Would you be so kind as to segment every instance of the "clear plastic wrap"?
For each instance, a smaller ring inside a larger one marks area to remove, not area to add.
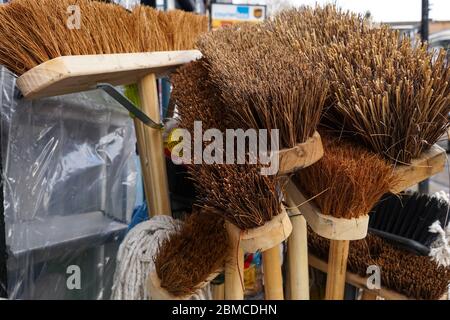
[[[99,90],[31,101],[20,98],[15,83],[15,76],[0,65],[1,147],[3,168],[5,229],[8,258],[7,262],[8,298],[16,299],[109,299],[115,265],[116,252],[126,229],[135,203],[137,175],[135,153],[135,140],[133,123],[126,111],[104,93]]]

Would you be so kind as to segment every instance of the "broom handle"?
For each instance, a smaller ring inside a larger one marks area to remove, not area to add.
[[[303,215],[295,215],[295,216],[290,217],[293,229],[287,243],[287,253],[288,267],[290,300],[309,300],[309,284],[308,261],[307,232],[307,224]]]
[[[264,271],[264,277],[265,299],[268,300],[284,300],[281,266],[280,248],[278,244],[277,246],[262,252],[263,265]]]
[[[211,284],[212,292],[212,299],[215,300],[224,300],[225,298],[225,287],[224,283],[219,283],[221,284]]]
[[[225,300],[243,300],[244,298],[243,284],[244,278],[243,272],[244,268],[244,253],[242,249],[238,248],[237,253],[235,249],[229,258],[225,265]]]
[[[343,300],[344,296],[347,262],[349,250],[349,240],[330,240],[327,277],[325,297],[326,300]]]
[[[362,293],[361,300],[377,300],[377,295],[369,291],[363,289]]]
[[[171,213],[168,189],[168,185],[162,135],[162,131],[143,126],[141,131],[137,134],[138,143],[138,147],[143,148],[139,150],[141,162],[143,169],[144,185],[150,216],[161,215],[170,215]],[[156,77],[153,73],[145,76],[138,81],[138,88],[142,111],[157,123],[160,123],[160,113],[158,101],[158,96],[156,84]]]

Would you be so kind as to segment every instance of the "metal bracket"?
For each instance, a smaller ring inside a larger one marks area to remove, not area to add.
[[[143,112],[136,106],[126,97],[113,86],[107,83],[101,83],[97,84],[97,89],[101,89],[104,91],[120,104],[124,107],[133,115],[140,120],[146,125],[154,129],[162,129],[164,128],[163,124],[156,123],[151,119]]]

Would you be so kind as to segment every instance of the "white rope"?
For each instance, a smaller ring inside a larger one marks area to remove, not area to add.
[[[140,300],[149,298],[149,292],[146,284],[148,276],[155,267],[153,261],[160,243],[174,232],[180,229],[182,223],[178,220],[175,220],[169,216],[164,216],[156,216],[147,221],[138,224],[129,231],[119,248],[117,256],[117,263],[115,272],[111,298],[115,300]],[[210,287],[208,284],[205,288],[191,298],[193,300],[200,300],[211,299]]]

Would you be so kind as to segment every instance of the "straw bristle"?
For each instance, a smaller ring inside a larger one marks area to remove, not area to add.
[[[199,165],[190,167],[189,171],[198,191],[199,196],[198,200],[199,204],[207,208],[214,208],[227,220],[243,230],[250,229],[263,225],[281,212],[281,202],[277,187],[277,178],[273,176],[267,176],[261,175],[259,166],[253,165]]]
[[[341,11],[333,6],[313,8],[307,7],[285,11],[274,17],[270,27],[274,34],[286,45],[286,49],[298,50],[298,42],[310,41],[315,49],[316,59],[326,67],[330,88],[330,93],[325,104],[323,124],[339,134],[351,137],[357,142],[368,147],[389,160],[408,163],[436,142],[445,132],[448,125],[447,115],[450,110],[450,71],[445,61],[445,54],[442,50],[437,57],[418,41],[414,44],[409,38],[399,40],[399,33],[386,26],[374,28],[361,16]]]
[[[410,39],[404,39],[399,42],[397,34],[386,28],[374,29],[364,37],[351,39],[347,44],[336,43],[328,51],[331,81],[335,102],[327,111],[326,116],[328,122],[336,130],[354,138],[391,161],[404,163],[408,163],[436,142],[445,132],[448,125],[447,115],[450,110],[450,70],[446,66],[444,51],[440,53],[433,63],[433,54],[428,52],[426,46],[412,46]]]
[[[439,267],[426,256],[417,256],[405,251],[398,249],[384,240],[369,233],[365,239],[356,241],[351,241],[348,260],[348,270],[363,277],[367,277],[367,268],[372,265],[378,266],[381,270],[381,285],[395,291],[403,294],[410,298],[435,300],[441,298],[447,291],[447,287],[450,280],[450,268]],[[311,253],[323,260],[328,261],[329,244],[329,240],[321,237],[309,230],[308,235],[308,247]]]
[[[157,274],[161,282],[161,287],[165,289],[174,296],[188,296],[193,294],[204,285],[206,280],[214,273],[219,271],[224,266],[226,258],[229,256],[229,244],[228,235],[224,226],[224,220],[218,217],[218,215],[206,210],[202,210],[193,213],[187,217],[180,230],[176,233],[172,235],[161,244],[155,259],[155,266]]]
[[[307,197],[318,196],[313,199],[323,214],[339,218],[356,218],[368,214],[377,201],[394,186],[397,180],[390,165],[379,156],[355,144],[324,136],[322,140],[324,147],[324,157],[312,166],[305,168],[296,173],[294,180]]]
[[[187,49],[193,48],[196,39],[200,33],[207,31],[207,21],[206,17],[178,11],[164,13],[148,7],[137,7],[130,13],[122,7],[117,5],[87,0],[15,0],[10,3],[0,7],[0,63],[19,75],[39,64],[59,56],[122,53]],[[80,15],[80,28],[69,29],[68,25],[70,15],[68,10],[69,6],[78,6]]]
[[[198,45],[206,60],[209,72],[210,80],[220,93],[224,108],[223,112],[231,117],[235,128],[279,129],[280,143],[280,148],[288,148],[303,142],[313,134],[318,124],[327,92],[328,85],[322,74],[322,66],[313,63],[306,53],[313,50],[308,42],[298,42],[299,46],[297,51],[287,50],[267,28],[265,24],[251,25],[242,24],[235,27],[222,29],[206,34],[200,38]],[[315,56],[312,51],[309,56]]]

